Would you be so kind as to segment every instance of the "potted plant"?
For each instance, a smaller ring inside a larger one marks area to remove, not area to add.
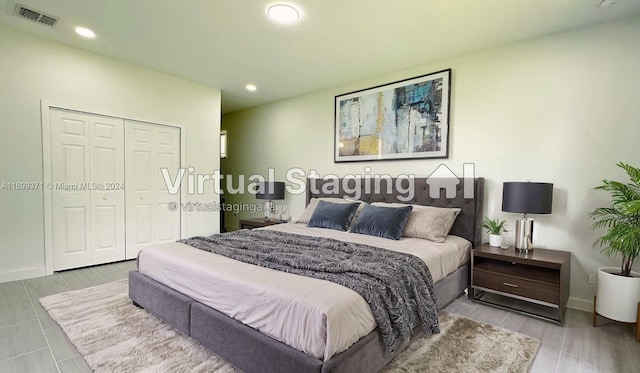
[[[503,238],[502,234],[507,232],[506,227],[506,221],[497,219],[490,219],[485,217],[482,223],[482,228],[484,228],[489,235],[490,240],[489,242],[490,246],[501,247],[503,243]]]
[[[596,312],[601,315],[614,320],[625,322],[636,322],[638,318],[638,304],[640,300],[640,274],[632,270],[633,262],[640,253],[640,169],[621,162],[616,165],[625,171],[630,181],[626,183],[607,180],[603,180],[601,185],[594,189],[610,192],[612,198],[610,206],[595,209],[590,216],[594,221],[592,229],[607,228],[606,233],[594,242],[594,247],[599,247],[606,256],[620,255],[622,259],[621,267],[608,267],[600,268],[598,272],[598,285],[596,301]]]

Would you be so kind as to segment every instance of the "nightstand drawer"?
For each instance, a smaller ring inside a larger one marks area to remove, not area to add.
[[[557,305],[559,304],[560,294],[559,288],[555,286],[545,284],[530,280],[476,270],[473,273],[473,286],[481,287],[506,293],[537,300]]]

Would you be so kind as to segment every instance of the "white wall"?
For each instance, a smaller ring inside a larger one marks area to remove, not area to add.
[[[587,275],[606,263],[618,265],[618,259],[607,259],[591,246],[597,234],[590,230],[589,211],[608,202],[607,194],[592,190],[602,178],[622,178],[623,174],[616,169],[615,162],[622,161],[640,166],[638,143],[640,139],[640,43],[640,17],[549,36],[455,59],[396,73],[362,82],[229,114],[223,117],[223,128],[228,130],[229,143],[228,158],[222,161],[223,172],[233,174],[265,173],[268,167],[276,167],[276,177],[282,180],[287,168],[317,169],[320,174],[362,173],[365,166],[370,165],[373,173],[428,175],[443,162],[461,177],[462,163],[475,162],[476,176],[486,177],[485,215],[507,219],[512,226],[518,215],[501,212],[502,183],[506,181],[538,181],[555,183],[553,214],[536,216],[535,243],[537,247],[572,251],[570,306],[589,309],[596,287],[587,283]],[[452,67],[452,82],[450,156],[448,160],[422,160],[334,164],[333,160],[334,96],[439,70]],[[292,208],[292,216],[298,216],[304,207],[304,195],[286,197]],[[227,202],[256,202],[251,196],[239,197],[227,196]],[[237,228],[237,217],[227,213],[228,226]],[[241,212],[240,217],[251,215]]]
[[[52,42],[0,26],[0,159],[0,182],[43,181],[42,154],[42,138],[40,104],[43,100],[113,115],[149,121],[184,125],[186,134],[186,165],[195,167],[196,172],[210,173],[219,166],[220,91],[215,89],[120,61]],[[44,244],[43,191],[14,191],[0,190],[0,231],[0,282],[35,276],[44,274]],[[218,214],[207,212],[182,214],[187,223],[182,236],[209,234],[219,231]],[[210,187],[203,196],[186,196],[191,202],[211,202],[219,200]]]

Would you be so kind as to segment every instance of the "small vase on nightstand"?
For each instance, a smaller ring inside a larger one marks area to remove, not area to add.
[[[506,221],[498,219],[490,219],[486,216],[483,220],[481,227],[486,230],[489,235],[490,240],[489,245],[493,247],[502,247],[503,242],[503,238],[502,234],[507,232],[506,227]]]
[[[490,246],[495,247],[502,247],[503,241],[503,236],[501,235],[490,234],[489,237],[489,242]]]

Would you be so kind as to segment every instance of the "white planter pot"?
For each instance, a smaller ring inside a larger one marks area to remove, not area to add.
[[[490,238],[489,242],[490,246],[495,247],[501,247],[503,242],[503,237],[502,235],[498,235],[490,234],[489,237]]]
[[[614,274],[620,271],[620,267],[604,267],[599,269],[598,274],[598,283],[596,303],[596,312],[602,316],[611,319],[623,322],[634,323],[637,321],[638,303],[640,300],[640,274],[632,271],[632,277],[625,277]]]

